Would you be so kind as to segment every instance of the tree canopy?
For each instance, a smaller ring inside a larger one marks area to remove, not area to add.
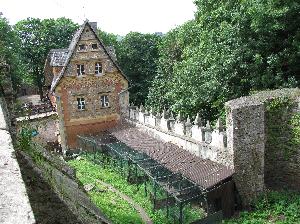
[[[12,83],[15,90],[21,81],[21,75],[23,71],[23,67],[19,57],[18,50],[20,43],[12,28],[9,24],[6,18],[0,16],[0,95],[4,95],[4,90],[7,84]]]
[[[130,101],[135,103],[139,105],[144,103],[148,93],[148,89],[157,71],[158,49],[158,45],[160,41],[161,37],[155,34],[143,34],[135,32],[131,32],[120,40],[116,49],[118,63],[126,75],[129,77],[131,85],[130,94]]]
[[[22,60],[27,69],[27,71],[32,80],[34,85],[38,87],[40,95],[43,96],[42,88],[44,85],[44,66],[45,60],[50,49],[57,48],[63,48],[68,47],[69,43],[78,27],[78,25],[74,23],[69,19],[64,18],[52,19],[46,19],[42,20],[34,18],[27,18],[29,19],[22,20],[17,23],[14,28],[21,42],[19,53]]]
[[[246,1],[196,0],[197,11],[195,15],[195,19],[188,22],[167,33],[159,47],[159,58],[158,73],[150,89],[146,105],[160,111],[164,106],[169,108],[176,113],[180,112],[186,115],[194,116],[197,112],[201,112],[203,117],[207,119],[214,119],[223,112],[224,103],[228,100],[248,94],[252,91],[266,89],[272,89],[282,87],[291,87],[299,85],[300,79],[300,67],[299,63],[300,37],[299,27],[300,21],[300,7],[298,1],[293,0],[289,1],[260,1],[252,0]]]

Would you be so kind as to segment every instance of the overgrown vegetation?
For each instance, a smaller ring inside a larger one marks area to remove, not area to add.
[[[23,67],[20,59],[18,49],[19,51],[20,42],[16,34],[8,23],[6,19],[0,15],[0,96],[4,96],[4,91],[8,84],[10,85],[10,80],[15,90],[15,88],[21,83],[21,78],[23,70]]]
[[[158,46],[161,40],[161,37],[155,34],[143,34],[136,32],[130,32],[123,38],[119,42],[116,51],[119,65],[130,80],[131,84],[130,93],[130,101],[137,105],[145,104],[145,101],[149,91],[149,88],[154,78],[157,71],[157,67],[159,55],[158,50]]]
[[[24,120],[23,122],[19,123],[19,127],[18,129],[16,146],[18,150],[20,150],[24,152],[28,155],[30,156],[37,166],[43,165],[45,161],[41,151],[36,149],[37,145],[33,140],[33,137],[37,134],[37,130],[38,130],[39,125],[37,122],[34,127],[31,122],[28,120]]]
[[[96,188],[89,193],[94,203],[99,206],[102,211],[113,221],[116,223],[141,223],[141,220],[137,218],[137,212],[134,210],[129,208],[127,203],[120,199],[116,202],[116,195],[108,191],[100,192],[105,188],[96,180],[100,180],[110,184],[123,193],[129,196],[137,203],[144,208],[154,223],[160,224],[173,223],[173,221],[166,219],[166,211],[161,210],[153,211],[153,206],[149,198],[145,196],[144,189],[133,184],[129,184],[116,168],[109,166],[105,167],[95,164],[85,157],[79,160],[72,160],[68,162],[72,167],[76,169],[77,178],[84,184],[95,184]],[[199,209],[195,209],[187,205],[184,213],[185,213],[187,223],[200,217],[203,216]]]
[[[274,223],[279,224],[284,223],[289,224],[300,223],[300,194],[295,192],[287,191],[269,191],[260,197],[254,204],[252,211],[245,211],[240,213],[238,218],[234,218],[224,222],[224,223],[229,224],[257,224]]]
[[[273,99],[271,101],[266,103],[266,122],[267,142],[268,148],[270,153],[276,158],[282,153],[285,159],[288,159],[298,151],[300,147],[300,115],[293,112],[293,110],[297,105],[290,99],[286,97],[279,98]],[[272,154],[270,151],[272,149]]]

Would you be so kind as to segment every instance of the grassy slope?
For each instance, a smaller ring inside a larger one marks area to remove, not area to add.
[[[234,224],[232,223],[241,224],[239,223],[248,224],[260,224],[269,223],[284,224],[282,223],[291,224],[300,224],[300,193],[298,193],[287,191],[278,192],[276,191],[270,191],[264,195],[260,198],[258,200],[255,204],[253,211],[246,211],[240,213],[240,217],[236,219],[232,219],[225,222],[227,224]]]
[[[103,186],[96,182],[97,180],[101,180],[112,185],[119,190],[133,199],[137,203],[144,208],[153,221],[155,223],[160,224],[173,223],[166,219],[165,212],[160,210],[153,212],[152,208],[152,204],[147,196],[145,198],[143,186],[138,190],[136,186],[128,184],[126,180],[119,173],[112,169],[104,168],[85,159],[75,160],[69,161],[69,163],[72,167],[76,169],[77,173],[77,177],[83,184],[87,184],[91,183],[96,185],[99,189],[103,189]],[[102,193],[96,190],[92,190],[94,191],[89,192],[92,199],[95,204],[99,206],[106,215],[115,223],[142,223],[142,221],[139,217],[138,213],[125,201],[117,197],[114,193],[106,191]],[[186,213],[188,221],[194,220],[200,215],[199,210],[195,210],[191,208],[188,208]]]

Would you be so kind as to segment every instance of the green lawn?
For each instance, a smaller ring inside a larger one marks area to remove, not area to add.
[[[240,217],[236,219],[231,219],[223,223],[230,224],[263,224],[267,223],[286,224],[300,224],[300,193],[298,193],[287,191],[280,191],[282,192],[274,191],[270,191],[259,198],[254,207],[254,211],[245,211],[240,213]]]
[[[138,204],[145,209],[147,213],[153,221],[154,223],[161,224],[173,223],[174,222],[166,219],[166,211],[158,210],[153,213],[152,204],[149,198],[145,196],[144,188],[137,189],[137,185],[132,185],[128,183],[118,170],[111,167],[103,167],[94,163],[87,158],[84,157],[80,160],[72,160],[68,162],[76,171],[77,178],[81,181],[82,184],[95,184],[96,188],[89,192],[92,200],[114,223],[143,223],[137,211],[127,202],[116,195],[115,193],[105,190],[105,187],[101,186],[97,181],[97,179],[110,184],[121,192],[129,196]],[[187,205],[184,212],[186,224],[190,222],[204,216],[203,210],[193,208]]]

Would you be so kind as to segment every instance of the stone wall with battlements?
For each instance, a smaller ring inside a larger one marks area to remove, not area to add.
[[[215,128],[212,128],[209,122],[204,123],[199,114],[193,122],[188,118],[184,120],[180,114],[175,118],[170,112],[165,110],[158,114],[148,111],[142,106],[139,108],[134,106],[130,106],[128,112],[128,120],[136,125],[141,127],[149,133],[167,142],[171,142],[194,154],[203,158],[211,160],[233,168],[235,172],[234,177],[235,184],[238,192],[241,197],[243,206],[248,206],[258,195],[264,191],[266,187],[271,188],[288,188],[300,191],[300,89],[282,89],[271,91],[265,91],[249,96],[240,98],[227,102],[225,106],[227,115],[225,128],[218,119]]]
[[[144,128],[148,133],[166,142],[171,142],[196,155],[202,158],[211,160],[222,164],[226,166],[233,167],[232,159],[232,155],[227,147],[227,138],[226,129],[220,120],[218,120],[215,128],[213,128],[208,121],[205,125],[198,114],[193,123],[189,118],[183,119],[180,114],[175,119],[171,113],[170,113],[165,110],[160,114],[155,114],[150,111],[145,110],[142,106],[138,108],[134,106],[130,106],[128,116],[129,120]]]

